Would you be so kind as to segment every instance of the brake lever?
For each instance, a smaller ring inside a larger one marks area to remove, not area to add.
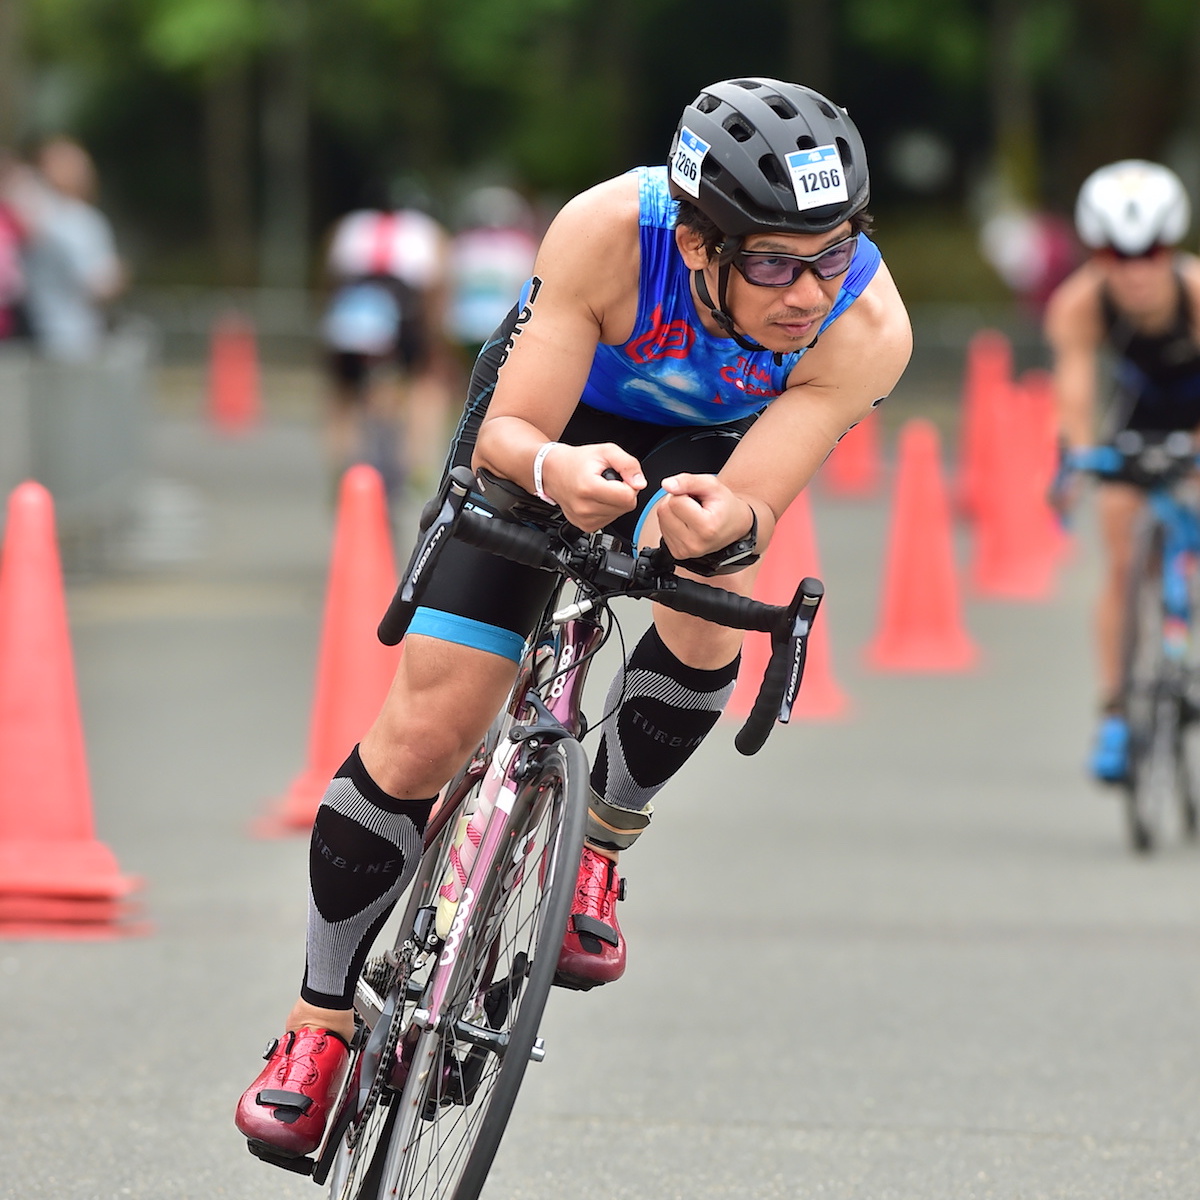
[[[419,537],[398,587],[377,628],[377,637],[384,645],[395,646],[401,641],[415,612],[424,588],[424,582],[429,568],[442,544],[452,535],[472,487],[473,476],[467,467],[455,467],[447,475],[438,493],[423,511]]]
[[[788,724],[799,691],[807,655],[807,645],[814,620],[824,594],[824,586],[818,579],[807,577],[802,581],[789,609],[788,623],[790,628],[784,643],[785,662],[789,664],[784,691],[781,697],[777,719],[782,724]]]
[[[745,755],[754,755],[763,746],[776,722],[788,724],[799,690],[806,662],[808,640],[816,613],[825,590],[820,581],[812,577],[805,577],[801,582],[776,632],[771,635],[772,652],[750,714],[734,739],[736,750]]]

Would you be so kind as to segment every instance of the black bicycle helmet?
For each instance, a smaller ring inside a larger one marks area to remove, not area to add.
[[[832,230],[868,204],[869,176],[863,140],[845,110],[806,86],[764,77],[726,80],[707,87],[684,112],[673,139],[670,160],[670,187],[673,198],[689,201],[730,238],[771,231],[817,235]],[[815,204],[805,205],[809,158],[826,172],[812,196]],[[836,147],[837,161],[828,149],[821,155],[818,150]],[[841,177],[830,182],[830,168]]]

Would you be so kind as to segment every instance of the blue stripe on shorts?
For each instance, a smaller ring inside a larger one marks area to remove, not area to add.
[[[515,632],[469,618],[419,606],[413,616],[407,632],[418,634],[482,650],[509,659],[516,664],[522,659],[526,638]]]

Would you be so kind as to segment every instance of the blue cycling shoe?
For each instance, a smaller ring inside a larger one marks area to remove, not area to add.
[[[1124,716],[1108,715],[1103,718],[1099,726],[1089,762],[1089,768],[1093,776],[1101,782],[1118,783],[1127,780],[1129,768],[1129,726]]]

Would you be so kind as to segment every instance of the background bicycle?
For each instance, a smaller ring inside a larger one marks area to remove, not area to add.
[[[1121,636],[1121,701],[1129,729],[1129,768],[1121,786],[1130,845],[1142,854],[1161,844],[1173,813],[1184,837],[1196,836],[1200,780],[1200,746],[1196,745],[1198,706],[1198,649],[1193,629],[1197,598],[1197,566],[1200,553],[1200,495],[1194,475],[1198,461],[1191,435],[1180,432],[1156,436],[1128,429],[1117,435],[1113,444],[1073,454],[1073,464],[1101,479],[1126,481],[1145,490],[1147,499],[1135,533]]]

